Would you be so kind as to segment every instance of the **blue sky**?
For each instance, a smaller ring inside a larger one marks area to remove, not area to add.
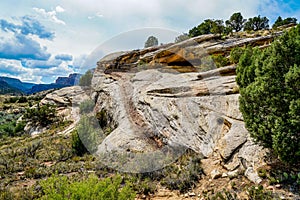
[[[95,60],[99,59],[105,54],[115,50],[124,50],[132,48],[141,48],[147,38],[147,34],[152,35],[157,33],[161,43],[172,42],[177,33],[187,32],[191,28],[199,24],[205,19],[211,18],[227,20],[233,12],[241,12],[246,19],[258,15],[267,16],[272,24],[279,15],[283,17],[295,17],[300,20],[300,0],[215,0],[211,1],[197,0],[59,0],[45,0],[41,1],[31,0],[0,0],[0,6],[1,10],[0,15],[0,76],[6,76],[18,78],[24,81],[39,83],[47,83],[52,82],[59,76],[65,76],[74,72],[83,72],[89,67],[95,67]],[[108,50],[106,51],[93,51],[99,46]],[[93,61],[88,59],[93,56]],[[138,38],[135,34],[142,36]]]

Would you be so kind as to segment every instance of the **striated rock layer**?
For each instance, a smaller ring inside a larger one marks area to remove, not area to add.
[[[230,66],[201,73],[167,73],[154,69],[144,70],[133,74],[127,73],[113,72],[109,74],[95,74],[93,81],[93,87],[95,91],[96,102],[96,112],[106,111],[118,125],[116,129],[107,136],[99,147],[99,152],[138,152],[142,154],[159,150],[167,146],[179,145],[193,150],[201,154],[205,157],[210,157],[215,151],[221,156],[225,166],[228,166],[229,171],[241,167],[257,167],[262,164],[263,149],[252,142],[246,129],[238,106],[238,92],[235,80],[235,66]],[[125,169],[119,166],[121,170]]]
[[[98,148],[98,154],[113,154],[119,158],[120,154],[128,158],[141,154],[140,158],[128,159],[124,162],[113,165],[113,159],[109,158],[106,162],[121,170],[130,171],[136,163],[144,163],[148,168],[141,167],[135,170],[153,170],[167,164],[170,160],[156,164],[158,159],[168,154],[164,152],[172,152],[171,160],[182,153],[183,149],[189,148],[200,154],[205,158],[218,155],[222,162],[223,167],[228,171],[233,171],[239,169],[246,171],[245,175],[254,182],[258,183],[260,180],[252,171],[264,164],[263,159],[266,151],[252,141],[245,127],[242,116],[239,110],[238,97],[238,87],[235,81],[236,75],[234,65],[216,69],[214,64],[209,55],[218,54],[228,56],[231,49],[235,47],[249,45],[264,48],[270,44],[281,32],[278,33],[250,38],[232,38],[224,40],[218,35],[204,35],[178,43],[127,52],[114,53],[105,57],[98,62],[92,82],[93,94],[96,104],[95,111],[99,113],[105,111],[113,122],[115,128],[104,140]]]
[[[239,110],[238,97],[239,99],[238,87],[235,81],[236,75],[236,66],[232,65],[217,69],[209,55],[216,54],[228,56],[231,49],[237,46],[253,45],[263,48],[269,45],[281,32],[268,35],[249,38],[231,38],[224,40],[218,35],[204,35],[175,44],[170,44],[138,50],[110,54],[99,61],[95,70],[92,82],[92,91],[90,96],[95,102],[94,112],[98,119],[102,116],[101,120],[106,119],[110,131],[105,136],[98,147],[96,153],[101,156],[102,161],[109,166],[122,171],[137,172],[151,171],[162,168],[184,153],[186,149],[191,149],[204,156],[203,164],[207,166],[204,161],[217,156],[223,169],[228,174],[244,173],[249,179],[256,183],[261,181],[255,170],[264,164],[265,149],[255,144],[251,139],[245,127],[242,116]],[[54,94],[47,95],[45,101],[57,103],[62,106],[69,106],[70,101],[75,108],[80,104],[76,97],[83,97],[85,89],[73,87]],[[206,172],[211,173],[213,169],[206,168]],[[75,97],[73,102],[68,96]]]

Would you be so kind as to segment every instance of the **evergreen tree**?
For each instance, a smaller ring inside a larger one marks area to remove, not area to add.
[[[282,36],[263,52],[258,52],[259,50],[248,48],[242,56],[239,62],[237,70],[237,82],[240,87],[240,109],[243,115],[246,126],[253,138],[265,146],[273,149],[283,161],[292,163],[299,162],[300,158],[300,65],[300,59],[299,55],[300,49],[300,24]]]
[[[246,18],[245,20],[240,12],[237,13],[234,13],[230,18],[230,19],[225,22],[227,27],[236,32],[238,32],[243,29],[244,25],[246,21]]]
[[[79,85],[82,86],[90,86],[91,84],[91,82],[93,75],[91,71],[92,70],[88,70],[84,75],[82,75],[79,81]]]
[[[252,18],[249,18],[247,22],[245,24],[244,29],[245,31],[249,31],[254,30],[252,31],[264,30],[269,28],[269,19],[266,17],[261,17],[260,15]]]
[[[153,36],[149,36],[145,43],[144,47],[147,48],[148,47],[157,46],[158,44],[158,39],[157,38]]]
[[[281,17],[282,16],[279,16],[273,25],[272,28],[277,28],[277,27],[289,24],[295,24],[297,23],[297,19],[295,18],[293,18],[289,17],[283,20]]]
[[[189,36],[191,37],[195,37],[200,35],[209,34],[220,34],[224,32],[224,24],[222,20],[206,19],[206,20],[196,27],[195,27],[189,31]]]

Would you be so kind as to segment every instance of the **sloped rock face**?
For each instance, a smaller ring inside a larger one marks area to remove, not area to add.
[[[248,45],[264,47],[274,40],[281,32],[275,34],[250,38],[232,38],[224,40],[218,35],[204,35],[179,43],[128,52],[115,53],[107,56],[98,62],[92,82],[92,87],[94,91],[93,97],[96,103],[95,111],[99,113],[105,111],[113,123],[115,128],[103,141],[98,148],[98,153],[109,155],[113,153],[121,154],[126,157],[133,157],[140,153],[140,158],[128,159],[121,163],[117,161],[116,165],[109,165],[123,171],[150,171],[169,163],[152,164],[165,155],[156,152],[172,151],[174,155],[171,160],[179,156],[187,148],[191,149],[207,158],[217,155],[224,169],[229,172],[236,171],[245,171],[253,177],[253,170],[263,165],[266,150],[254,143],[251,139],[245,127],[239,108],[238,100],[239,96],[234,65],[216,69],[211,61],[207,62],[208,55],[215,54],[229,55],[230,50],[235,47]],[[132,169],[134,165],[141,162],[149,167]],[[105,163],[113,163],[113,158],[108,158]],[[157,156],[150,157],[149,155],[157,154]],[[181,148],[174,151],[178,146]]]
[[[191,149],[208,159],[217,155],[223,171],[229,172],[246,171],[249,177],[255,177],[255,170],[264,164],[265,150],[252,141],[245,127],[238,103],[239,94],[237,85],[235,81],[236,75],[234,65],[216,69],[211,60],[207,60],[207,56],[214,53],[227,55],[233,47],[250,44],[254,46],[267,46],[277,34],[252,38],[232,38],[224,41],[219,35],[209,35],[201,36],[179,43],[126,52],[120,52],[108,55],[99,61],[95,70],[92,82],[92,93],[87,95],[80,87],[75,87],[71,90],[67,88],[60,90],[48,95],[41,103],[54,103],[63,108],[69,107],[73,104],[78,106],[82,101],[92,98],[96,104],[94,111],[97,117],[104,113],[111,129],[110,134],[105,136],[102,142],[97,148],[97,154],[102,156],[102,161],[109,166],[122,171],[137,172],[152,171],[163,167],[176,159],[187,149]],[[256,177],[253,181],[260,182]]]
[[[264,47],[274,40],[281,32],[271,35],[248,38],[232,38],[224,40],[218,35],[204,35],[179,43],[128,52],[121,52],[108,55],[98,62],[92,82],[92,87],[94,91],[93,97],[96,103],[95,111],[99,113],[105,111],[110,117],[114,124],[115,129],[105,138],[98,148],[98,153],[108,155],[113,154],[117,159],[109,158],[105,161],[110,166],[125,171],[152,171],[168,163],[157,163],[158,158],[166,156],[157,152],[173,151],[174,157],[171,156],[171,160],[176,158],[187,148],[191,149],[207,158],[218,155],[223,168],[229,171],[247,171],[247,175],[254,170],[264,164],[263,160],[266,151],[252,141],[245,127],[242,116],[239,110],[238,97],[238,87],[235,81],[236,76],[235,72],[236,66],[229,66],[217,69],[211,61],[207,62],[208,55],[215,54],[229,55],[230,50],[235,47],[248,45]],[[121,163],[117,161],[120,155],[134,158]],[[149,167],[135,167],[141,163]],[[110,163],[117,162],[114,166]],[[140,154],[139,158],[134,156]],[[158,154],[152,157],[150,155]]]
[[[167,73],[154,69],[145,70],[135,73],[127,73],[113,72],[109,74],[95,74],[93,81],[93,88],[96,94],[96,111],[100,113],[104,108],[118,125],[116,129],[105,139],[97,150],[102,153],[121,152],[139,152],[141,155],[162,150],[166,146],[170,147],[178,145],[192,149],[205,157],[210,157],[215,151],[221,156],[223,164],[228,167],[228,171],[241,167],[246,169],[250,167],[256,168],[262,164],[263,149],[252,142],[244,126],[243,119],[238,107],[238,99],[237,86],[235,82],[235,65],[201,73]],[[117,168],[121,170],[132,167],[125,164]]]
[[[80,119],[79,107],[81,103],[85,101],[90,99],[88,89],[85,88],[80,86],[71,86],[73,87],[68,87],[60,89],[61,90],[56,90],[48,94],[41,100],[40,104],[43,105],[49,104],[57,106],[56,107],[58,117],[60,117],[64,120],[74,122],[62,132],[61,133],[65,134],[69,133],[75,129],[76,125]],[[30,131],[31,134],[38,134],[43,132],[47,129],[42,129],[38,127],[35,128],[38,130],[32,129],[35,127],[31,127],[31,124],[26,125]]]

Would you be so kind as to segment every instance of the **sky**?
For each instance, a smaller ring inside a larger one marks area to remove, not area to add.
[[[59,76],[67,76],[71,73],[83,73],[89,68],[96,67],[96,61],[107,54],[116,51],[142,48],[148,36],[153,35],[157,37],[160,43],[173,42],[176,36],[201,23],[205,19],[228,19],[234,12],[241,12],[245,19],[259,15],[268,17],[271,25],[278,16],[287,17],[295,17],[300,21],[300,0],[294,0],[177,0],[45,0],[41,1],[31,0],[0,0],[0,76],[6,76],[16,78],[26,82],[41,83],[52,83]]]

